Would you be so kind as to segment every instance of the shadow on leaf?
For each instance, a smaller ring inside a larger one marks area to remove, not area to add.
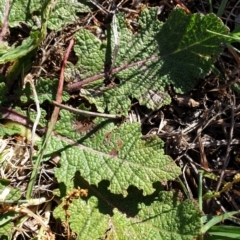
[[[144,203],[145,205],[150,206],[154,201],[158,199],[159,192],[163,190],[163,186],[158,182],[154,183],[152,187],[156,190],[150,195],[144,196],[143,191],[139,189],[132,185],[128,187],[127,192],[127,196],[125,197],[121,194],[114,194],[108,189],[110,182],[106,180],[101,181],[98,186],[94,185],[89,185],[80,175],[77,171],[74,178],[74,189],[79,187],[84,189],[88,189],[88,197],[83,199],[87,201],[94,196],[98,199],[98,206],[99,212],[103,214],[107,214],[111,216],[113,215],[113,209],[116,208],[121,212],[129,217],[133,217],[137,215],[140,210],[138,206],[140,203]]]

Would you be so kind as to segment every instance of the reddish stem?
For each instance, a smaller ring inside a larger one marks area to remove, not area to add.
[[[62,100],[63,87],[64,81],[64,73],[67,61],[68,58],[71,50],[74,44],[74,41],[75,40],[71,39],[65,55],[63,60],[63,64],[62,64],[60,76],[58,88],[56,99],[56,102],[59,104],[61,104]],[[59,107],[55,106],[51,119],[52,127],[53,127],[57,120],[60,109]]]
[[[69,57],[70,52],[74,44],[74,39],[71,39],[65,55],[63,60],[63,64],[62,64],[60,76],[58,88],[56,99],[56,102],[60,104],[61,104],[62,100],[62,96],[64,80],[64,73],[67,61]]]
[[[85,79],[84,80],[79,82],[73,83],[68,84],[67,87],[68,92],[71,92],[79,90],[83,85],[87,85],[89,83],[93,82],[97,80],[105,77],[106,75],[106,73],[100,73],[102,74],[95,75]],[[124,65],[120,67],[116,68],[111,71],[112,74],[114,74],[126,69],[137,66],[140,66],[147,62],[156,60],[160,58],[159,56],[153,56],[147,59],[136,62],[129,64]]]
[[[4,15],[4,18],[2,28],[0,35],[0,42],[3,41],[3,40],[6,35],[8,31],[8,18],[10,6],[10,0],[6,0]]]
[[[71,39],[65,55],[63,61],[61,69],[60,77],[59,82],[57,94],[56,98],[56,102],[60,104],[61,104],[62,100],[62,96],[64,79],[64,72],[67,61],[68,58],[71,50],[74,44],[74,40],[72,39]],[[51,119],[48,125],[48,128],[46,136],[44,143],[44,145],[47,143],[50,136],[53,130],[59,114],[60,108],[56,106],[55,106],[52,114]]]
[[[174,2],[180,6],[180,7],[184,9],[187,14],[190,14],[192,12],[179,0],[174,0]]]

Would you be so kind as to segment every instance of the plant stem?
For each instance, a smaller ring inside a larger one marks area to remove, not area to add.
[[[213,12],[212,1],[213,0],[208,0],[210,8],[209,12],[212,13]]]
[[[203,174],[201,169],[199,172],[199,181],[198,194],[198,198],[199,208],[201,212],[202,210],[202,178]]]
[[[84,114],[89,116],[100,117],[111,119],[121,119],[121,117],[116,115],[110,114],[100,113],[96,112],[88,111],[83,110],[74,108],[66,105],[60,104],[59,104],[55,101],[53,101],[53,104],[58,107],[62,109],[65,109],[71,112],[79,114]]]
[[[4,17],[1,31],[0,36],[0,42],[2,42],[7,34],[8,30],[8,19],[10,7],[10,0],[6,0],[5,6]]]
[[[106,73],[100,73],[102,74],[95,75],[87,78],[79,82],[73,83],[68,84],[67,87],[67,91],[69,92],[73,92],[78,90],[84,85],[86,85],[97,80],[105,77],[106,75]],[[144,60],[140,60],[140,61],[129,64],[124,65],[116,68],[114,69],[112,69],[111,74],[115,74],[121,71],[132,67],[139,66],[140,66],[147,62],[154,61],[160,59],[160,57],[158,56],[153,56],[149,58]]]
[[[33,188],[37,174],[38,169],[44,154],[46,145],[49,139],[54,128],[55,124],[57,120],[60,109],[59,107],[55,107],[50,121],[48,125],[48,129],[46,135],[35,164],[31,175],[30,181],[28,185],[26,196],[27,199],[31,198]],[[64,58],[61,70],[58,88],[56,99],[58,101],[55,101],[61,105],[63,88],[64,78],[64,72],[67,60],[74,43],[74,41],[75,40],[71,39],[67,50]]]
[[[200,211],[202,212],[202,183],[203,171],[201,170],[199,171],[199,175],[198,190],[198,202]],[[197,239],[199,240],[203,240],[203,233],[199,235]],[[201,224],[202,227],[200,228],[202,229],[204,225],[202,217],[200,218]]]

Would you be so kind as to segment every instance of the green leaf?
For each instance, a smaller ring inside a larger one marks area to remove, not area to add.
[[[219,215],[220,216],[215,216],[208,222],[202,227],[202,233],[205,233],[215,225],[225,220],[226,219],[230,218],[234,215],[239,213],[239,211],[231,211],[233,212],[229,212]]]
[[[5,101],[5,96],[7,92],[7,88],[5,84],[6,83],[0,83],[0,104],[4,99]]]
[[[49,78],[44,79],[40,77],[37,81],[36,86],[36,90],[38,97],[39,103],[41,104],[45,102],[46,101],[52,102],[52,100],[56,99],[57,92],[58,86],[58,80],[54,79],[47,79]],[[23,103],[29,103],[29,100],[34,103],[34,97],[31,89],[30,84],[26,84],[25,89],[23,89],[15,91],[15,94],[21,96],[20,98]],[[18,112],[24,114],[22,115],[28,116],[31,121],[34,122],[36,118],[36,111],[23,110],[18,107],[13,108]],[[39,124],[43,127],[46,127],[47,124],[46,111],[45,109],[41,108],[41,116]],[[70,99],[70,95],[65,91],[63,91],[62,98],[63,101],[67,101]]]
[[[36,84],[36,91],[38,95],[38,99],[40,104],[47,100],[47,101],[52,102],[52,100],[56,99],[58,85],[58,81],[57,79],[53,79],[53,80],[48,78],[44,79],[45,78],[39,78]],[[33,95],[29,84],[28,83],[25,87],[25,89],[17,92],[17,94],[21,95],[21,99],[23,102],[27,102],[30,99],[34,101],[34,97]],[[68,101],[70,97],[70,95],[65,91],[63,91],[63,97],[62,95],[63,101]]]
[[[0,42],[0,56],[7,52],[9,49],[9,47],[7,43],[5,42]]]
[[[0,240],[10,240],[13,238],[11,238],[13,231],[14,226],[12,222],[8,221],[8,222],[2,225],[0,223]],[[14,216],[14,214],[12,213],[7,213],[0,216],[0,222],[3,222],[8,219],[12,219]]]
[[[5,224],[5,227],[7,223],[9,223],[16,214],[17,213],[11,212],[7,212],[9,213],[2,214],[0,217],[0,235],[1,233],[2,228]],[[5,232],[4,232],[1,234],[5,233],[6,235],[6,229]],[[13,225],[11,224],[10,224],[11,226]]]
[[[26,55],[37,47],[37,44],[39,36],[39,32],[35,32],[35,33],[31,35],[31,36],[24,40],[23,41],[21,45],[17,47],[14,46],[8,51],[0,57],[0,64],[3,64],[17,59],[22,57]]]
[[[76,13],[88,12],[90,9],[86,1],[81,1],[81,3],[77,0],[72,0],[70,4],[66,4],[66,0],[60,0],[56,1],[50,1],[53,8],[51,16],[48,20],[48,28],[52,30],[59,30],[62,25],[76,21]],[[41,23],[41,15],[42,7],[44,4],[42,0],[23,0],[19,1],[12,1],[9,15],[9,26],[12,27],[20,26],[20,22],[24,22],[26,24],[30,26],[34,26],[37,22]],[[0,4],[0,23],[3,23],[6,0],[2,0]]]
[[[10,136],[15,134],[19,134],[21,132],[20,128],[16,127],[10,127],[12,128],[7,127],[2,124],[0,124],[0,136],[2,137],[7,135],[9,136],[10,134]]]
[[[22,125],[17,122],[16,122],[9,120],[5,119],[7,120],[4,120],[3,127],[6,128],[1,131],[5,131],[7,133],[15,133],[25,138],[29,141],[31,141],[31,137],[32,133],[31,129],[27,128],[26,126]],[[35,135],[35,140],[37,141],[41,141],[41,139],[36,133]],[[8,131],[6,130],[9,129]]]
[[[171,239],[178,240],[193,240],[200,232],[201,225],[200,220],[201,214],[194,202],[189,200],[182,202],[178,202],[176,195],[171,192],[161,192],[152,196],[143,197],[140,195],[134,196],[129,190],[129,195],[125,198],[120,198],[120,196],[115,196],[111,198],[104,192],[98,192],[94,190],[96,197],[92,196],[86,200],[81,199],[73,200],[68,210],[70,216],[69,221],[71,229],[77,233],[77,239],[119,239],[123,240],[127,239],[160,240],[166,240]],[[64,212],[61,204],[54,212],[55,218],[61,218],[64,222]],[[119,200],[114,202],[114,197]],[[133,208],[135,212],[133,213]]]
[[[19,107],[14,107],[14,110],[18,113],[28,117],[33,124],[36,118],[37,113],[35,109],[34,108],[29,111],[29,109],[23,109]],[[41,108],[41,114],[39,122],[39,126],[46,127],[48,120],[47,122],[46,116],[47,114],[45,109]],[[29,136],[28,140],[29,139],[31,139],[31,128],[30,128],[25,132],[29,134],[22,133],[24,134],[21,136]],[[38,136],[37,138],[39,138]]]
[[[21,196],[21,191],[18,189],[13,188],[9,186],[7,185],[9,185],[8,181],[6,181],[3,179],[1,179],[0,184],[0,198],[2,201],[6,200],[10,200],[14,201],[18,200]]]
[[[14,226],[12,222],[11,221],[16,215],[16,213],[14,212],[8,211],[5,213],[0,214],[0,239],[11,239],[11,236],[13,232],[13,228]],[[4,203],[3,201],[8,200],[10,200],[15,201],[20,199],[21,195],[21,191],[18,189],[13,188],[9,186],[9,181],[2,179],[0,181],[0,201],[3,202],[3,203],[0,204],[4,207]],[[1,156],[0,158],[0,163],[1,161]]]
[[[130,107],[130,99],[135,98],[139,100],[140,104],[145,105],[149,108],[155,110],[170,102],[170,98],[165,88],[172,83],[177,93],[184,93],[192,89],[195,83],[195,79],[203,77],[209,73],[216,58],[223,50],[222,42],[226,38],[206,31],[211,30],[219,33],[226,34],[228,30],[223,24],[220,19],[213,14],[204,15],[200,14],[187,14],[181,9],[176,9],[172,11],[167,21],[163,24],[157,20],[156,8],[151,9],[145,9],[141,14],[139,21],[140,26],[137,34],[133,35],[126,25],[123,13],[117,15],[118,29],[120,41],[119,49],[113,74],[120,82],[111,87],[103,86],[103,80],[94,85],[92,84],[87,85],[81,95],[86,97],[90,102],[96,104],[99,111],[106,109],[111,113],[126,115]],[[81,79],[99,74],[104,72],[104,64],[109,64],[114,46],[113,35],[111,31],[111,43],[102,42],[86,30],[80,30],[76,35],[75,52],[79,59],[76,66],[81,72]],[[91,91],[95,93],[91,96]]]
[[[36,9],[32,10],[31,7],[36,7],[40,8],[40,13],[42,17],[41,23],[39,27],[39,30],[32,30],[29,37],[24,40],[23,41],[21,45],[16,47],[13,45],[9,50],[9,51],[4,54],[0,57],[0,64],[7,63],[7,62],[16,60],[26,55],[36,49],[42,41],[46,35],[47,33],[47,21],[50,15],[51,6],[51,0],[46,0],[43,2],[39,3],[39,0],[34,0],[37,2],[31,1],[25,1],[25,6],[23,2],[15,1],[11,3],[11,6],[9,16],[9,23],[11,26],[11,17],[12,15],[14,19],[14,21],[16,16],[24,17],[23,21],[27,21],[27,19],[31,16],[32,12],[30,11],[37,11]],[[6,2],[4,1],[5,2],[1,2],[0,8],[4,9]],[[3,19],[1,19],[0,22],[3,23]]]
[[[220,236],[224,238],[224,237],[228,239],[240,239],[240,228],[235,226],[219,225],[221,226],[214,226],[209,229],[208,232],[211,236]]]
[[[41,10],[42,5],[42,1],[40,0],[30,0],[32,1],[26,0],[22,0],[24,1],[12,1],[10,4],[10,10],[8,18],[8,22],[10,27],[13,27],[20,26],[20,22],[25,22],[26,24],[33,25],[33,21],[31,21],[31,16],[34,15],[34,12],[37,12]],[[7,1],[6,0],[2,0],[0,4],[0,23],[2,24],[4,20],[5,6]]]
[[[59,182],[63,182],[67,186],[71,185],[75,173],[79,171],[82,177],[91,184],[97,184],[103,180],[110,180],[110,185],[109,189],[114,193],[119,193],[126,194],[126,190],[130,185],[134,185],[138,188],[143,190],[145,195],[153,192],[152,182],[175,179],[181,172],[179,168],[174,163],[170,156],[165,155],[163,149],[164,143],[155,136],[147,141],[141,140],[140,123],[124,123],[119,126],[108,120],[103,120],[99,123],[94,122],[92,131],[82,137],[78,134],[73,126],[74,122],[73,115],[61,109],[61,118],[57,123],[55,129],[57,133],[69,138],[68,142],[52,136],[47,148],[48,155],[52,153],[58,148],[61,153],[61,167],[56,169],[55,174]]]
[[[238,84],[235,83],[231,85],[231,88],[235,91],[236,91],[237,94],[240,95],[240,88]]]
[[[81,0],[81,2],[77,0],[72,0],[70,4],[66,4],[66,0],[58,0],[56,4],[53,9],[51,16],[49,19],[48,24],[48,28],[52,30],[60,30],[63,25],[65,24],[72,23],[78,20],[77,13],[85,13],[90,11],[89,4],[86,0]]]

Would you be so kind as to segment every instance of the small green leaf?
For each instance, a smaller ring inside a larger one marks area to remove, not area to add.
[[[0,83],[0,103],[5,100],[5,96],[7,92],[7,88],[5,84],[6,83]]]
[[[52,30],[59,30],[62,25],[73,22],[77,20],[76,13],[90,12],[89,4],[84,0],[80,2],[76,0],[72,0],[70,4],[66,4],[66,0],[62,0],[54,1],[44,0],[22,0],[20,1],[12,1],[9,16],[9,23],[10,27],[15,27],[20,25],[20,22],[23,22],[28,25],[32,26],[36,25],[36,22],[39,21],[41,26],[41,16],[42,6],[48,1],[49,1],[53,8],[51,16],[48,20],[48,28]],[[2,0],[0,4],[0,23],[3,23],[6,0]]]
[[[7,211],[6,213],[0,214],[0,239],[11,239],[11,236],[13,232],[13,228],[14,226],[12,222],[11,221],[16,215],[16,213],[15,212]],[[1,179],[0,182],[0,199],[1,205],[5,206],[4,205],[4,201],[7,200],[9,200],[16,201],[20,199],[21,195],[21,191],[18,189],[13,188],[9,186],[9,181],[5,180],[6,179]],[[1,163],[1,159],[0,157],[0,161]]]
[[[39,103],[41,104],[45,101],[48,100],[46,101],[52,102],[52,100],[56,99],[58,85],[58,81],[57,79],[53,79],[45,78],[47,79],[41,78],[40,77],[37,81],[36,85],[36,89],[38,96]],[[26,84],[25,89],[20,91],[16,94],[20,94],[23,101],[23,102],[27,102],[29,99],[34,100],[34,98],[31,90],[30,85]],[[66,92],[64,90],[63,95],[63,101],[68,101],[70,97],[70,95]]]
[[[10,61],[13,61],[26,55],[37,47],[37,44],[36,44],[38,40],[38,34],[36,31],[35,34],[32,35],[23,41],[21,45],[15,48],[14,46],[8,51],[0,57],[0,64],[2,64],[6,63]]]
[[[240,95],[240,88],[238,84],[236,83],[232,84],[231,86],[234,91],[236,91],[237,94]]]
[[[47,25],[46,23],[50,15],[51,5],[51,0],[46,0],[43,2],[39,3],[39,0],[35,0],[35,5],[32,0],[30,3],[26,0],[24,5],[24,2],[15,1],[11,3],[11,6],[9,16],[9,23],[11,26],[11,16],[14,20],[20,16],[20,18],[24,18],[23,21],[27,21],[33,12],[38,10],[37,9],[33,10],[32,7],[36,8],[40,8],[40,15],[42,16],[42,20],[38,30],[32,30],[29,37],[23,40],[21,45],[16,47],[13,45],[9,50],[9,51],[4,54],[0,57],[0,64],[1,64],[16,60],[26,55],[36,49],[45,37],[47,33]],[[6,1],[2,1],[0,7],[0,8],[4,9]],[[3,23],[4,19],[0,19],[0,23]]]
[[[0,184],[0,199],[1,201],[8,200],[16,201],[17,200],[21,197],[21,191],[18,189],[13,188],[9,186],[8,187],[9,183],[6,181],[3,180],[5,179],[1,179]]]
[[[6,42],[0,42],[0,56],[7,52],[10,48]]]
[[[0,235],[1,233],[2,227],[4,227],[4,224],[6,228],[6,224],[10,222],[16,214],[17,213],[11,212],[7,212],[9,213],[2,214],[0,217]],[[5,234],[7,233],[5,232],[4,232]],[[14,224],[9,224],[12,225]]]
[[[52,102],[52,100],[56,99],[57,96],[58,80],[54,79],[48,79],[38,78],[38,79],[36,83],[36,90],[38,97],[39,103],[41,104],[46,101]],[[29,84],[26,84],[25,89],[22,89],[15,92],[16,95],[20,95],[22,97],[20,98],[23,103],[28,103],[30,99],[33,103],[35,101],[34,98],[31,88]],[[25,115],[28,115],[29,119],[33,122],[35,121],[37,112],[35,111],[22,110],[21,108],[16,107],[15,110]],[[45,109],[41,108],[41,116],[39,124],[44,128],[47,124],[46,114],[47,114]],[[63,101],[67,101],[70,99],[70,95],[65,91],[63,91],[62,98]]]
[[[42,5],[42,1],[40,0],[33,0],[29,1],[27,0],[24,0],[20,1],[12,1],[10,6],[10,10],[8,18],[9,26],[12,27],[20,26],[20,22],[24,22],[30,25],[33,25],[33,21],[31,21],[31,17],[35,11],[40,13],[40,12]],[[6,0],[2,0],[0,4],[0,23],[3,23],[4,19],[5,7],[7,1]]]
[[[47,24],[49,29],[54,30],[60,30],[61,27],[65,24],[76,22],[78,18],[76,17],[77,13],[86,13],[90,11],[89,4],[86,0],[80,0],[82,1],[75,0],[71,0],[71,4],[66,4],[66,0],[58,0],[52,11],[51,17],[49,19]]]
[[[31,137],[32,133],[31,129],[28,128],[23,125],[13,121],[9,120],[5,120],[3,126],[3,127],[9,129],[10,131],[11,129],[10,134],[12,130],[12,132],[16,133],[21,136],[25,138],[29,141],[31,141]],[[41,139],[36,133],[35,135],[35,140],[37,141],[41,141]]]
[[[0,223],[0,240],[9,240],[13,239],[11,237],[13,233],[14,225],[11,221],[7,221],[6,223],[2,225]],[[7,220],[11,220],[14,216],[14,214],[12,213],[7,213],[0,216],[0,222],[3,222]]]
[[[22,108],[18,107],[14,107],[14,109],[16,112],[25,116],[28,116],[29,119],[33,124],[36,118],[37,113],[34,109],[34,107],[33,107],[30,112],[29,109],[25,109],[23,110]],[[40,111],[41,109],[41,114],[39,124],[39,126],[46,127],[47,122],[48,122],[46,118],[46,114],[47,114],[45,109],[41,108]],[[29,130],[31,133],[31,128]]]
[[[0,125],[0,135],[1,137],[9,135],[7,136],[9,136],[17,134],[19,134],[19,130],[20,131],[18,128],[12,129],[10,129],[1,124]]]

